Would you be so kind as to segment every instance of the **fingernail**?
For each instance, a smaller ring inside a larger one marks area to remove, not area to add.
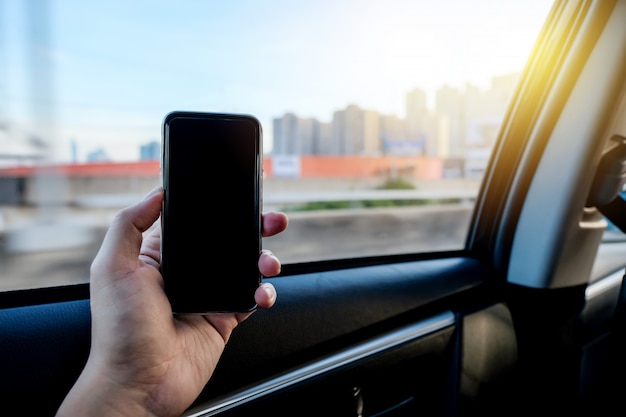
[[[160,185],[155,187],[144,197],[144,200],[146,200],[155,195],[161,192],[162,188]]]
[[[276,298],[276,292],[274,288],[264,284],[263,289],[266,293],[271,301],[274,302]]]
[[[272,275],[277,275],[281,272],[282,266],[282,265],[279,259],[273,252],[269,251],[268,250],[268,255],[276,261],[277,267],[277,268],[274,274]]]

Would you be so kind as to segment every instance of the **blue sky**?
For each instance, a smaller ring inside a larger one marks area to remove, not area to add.
[[[136,159],[139,144],[160,138],[160,122],[167,112],[177,109],[252,113],[261,120],[267,137],[271,139],[271,120],[288,111],[329,122],[333,112],[353,103],[380,112],[403,116],[405,93],[419,86],[431,95],[444,83],[460,87],[469,82],[487,88],[491,76],[520,71],[552,3],[545,0],[516,1],[408,0],[315,1],[251,0],[212,1],[112,0],[97,2],[70,0],[0,0],[0,47],[4,47],[4,100],[8,117],[26,126],[36,113],[33,101],[39,100],[33,90],[45,91],[28,60],[32,36],[27,24],[34,16],[49,24],[48,36],[34,41],[45,49],[43,61],[51,70],[48,84],[55,123],[54,140],[63,155],[69,141],[75,140],[82,154],[101,146],[116,160]]]

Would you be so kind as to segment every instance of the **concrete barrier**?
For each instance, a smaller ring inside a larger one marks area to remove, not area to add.
[[[448,205],[430,205],[394,208],[313,211],[288,213],[290,221],[288,229],[279,235],[263,239],[263,246],[273,251],[284,264],[333,259],[390,254],[427,252],[459,249],[463,247],[471,215],[472,205],[452,204]],[[100,222],[94,222],[89,232],[93,242],[74,249],[68,248],[59,250],[7,252],[5,236],[0,233],[0,259],[4,271],[0,279],[0,291],[16,289],[69,284],[88,281],[89,267],[107,228],[112,213],[104,213]],[[220,243],[220,236],[214,236],[208,246]]]
[[[447,205],[418,206],[395,208],[324,211],[320,212],[299,212],[289,213],[290,224],[287,230],[277,236],[264,239],[264,246],[276,253],[283,262],[292,263],[343,258],[452,250],[461,249],[464,245],[473,205],[454,204]]]

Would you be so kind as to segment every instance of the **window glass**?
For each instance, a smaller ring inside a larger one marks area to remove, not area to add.
[[[551,6],[550,0],[469,2],[461,0],[431,1],[402,0],[312,1],[158,1],[0,0],[0,291],[86,282],[92,259],[114,214],[160,184],[159,169],[162,118],[173,109],[254,114],[262,123],[264,135],[264,210],[288,211],[291,225],[284,234],[263,240],[285,264],[343,258],[462,249],[474,200],[498,130],[519,76]],[[210,192],[216,177],[198,179],[198,198],[205,204],[226,204]],[[207,164],[220,155],[206,155]]]

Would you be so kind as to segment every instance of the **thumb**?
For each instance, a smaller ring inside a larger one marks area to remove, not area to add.
[[[139,202],[118,212],[114,218],[106,234],[99,251],[92,264],[92,271],[113,268],[130,266],[129,262],[137,262],[144,232],[153,225],[159,217],[163,198],[163,190],[160,186],[155,188]]]

